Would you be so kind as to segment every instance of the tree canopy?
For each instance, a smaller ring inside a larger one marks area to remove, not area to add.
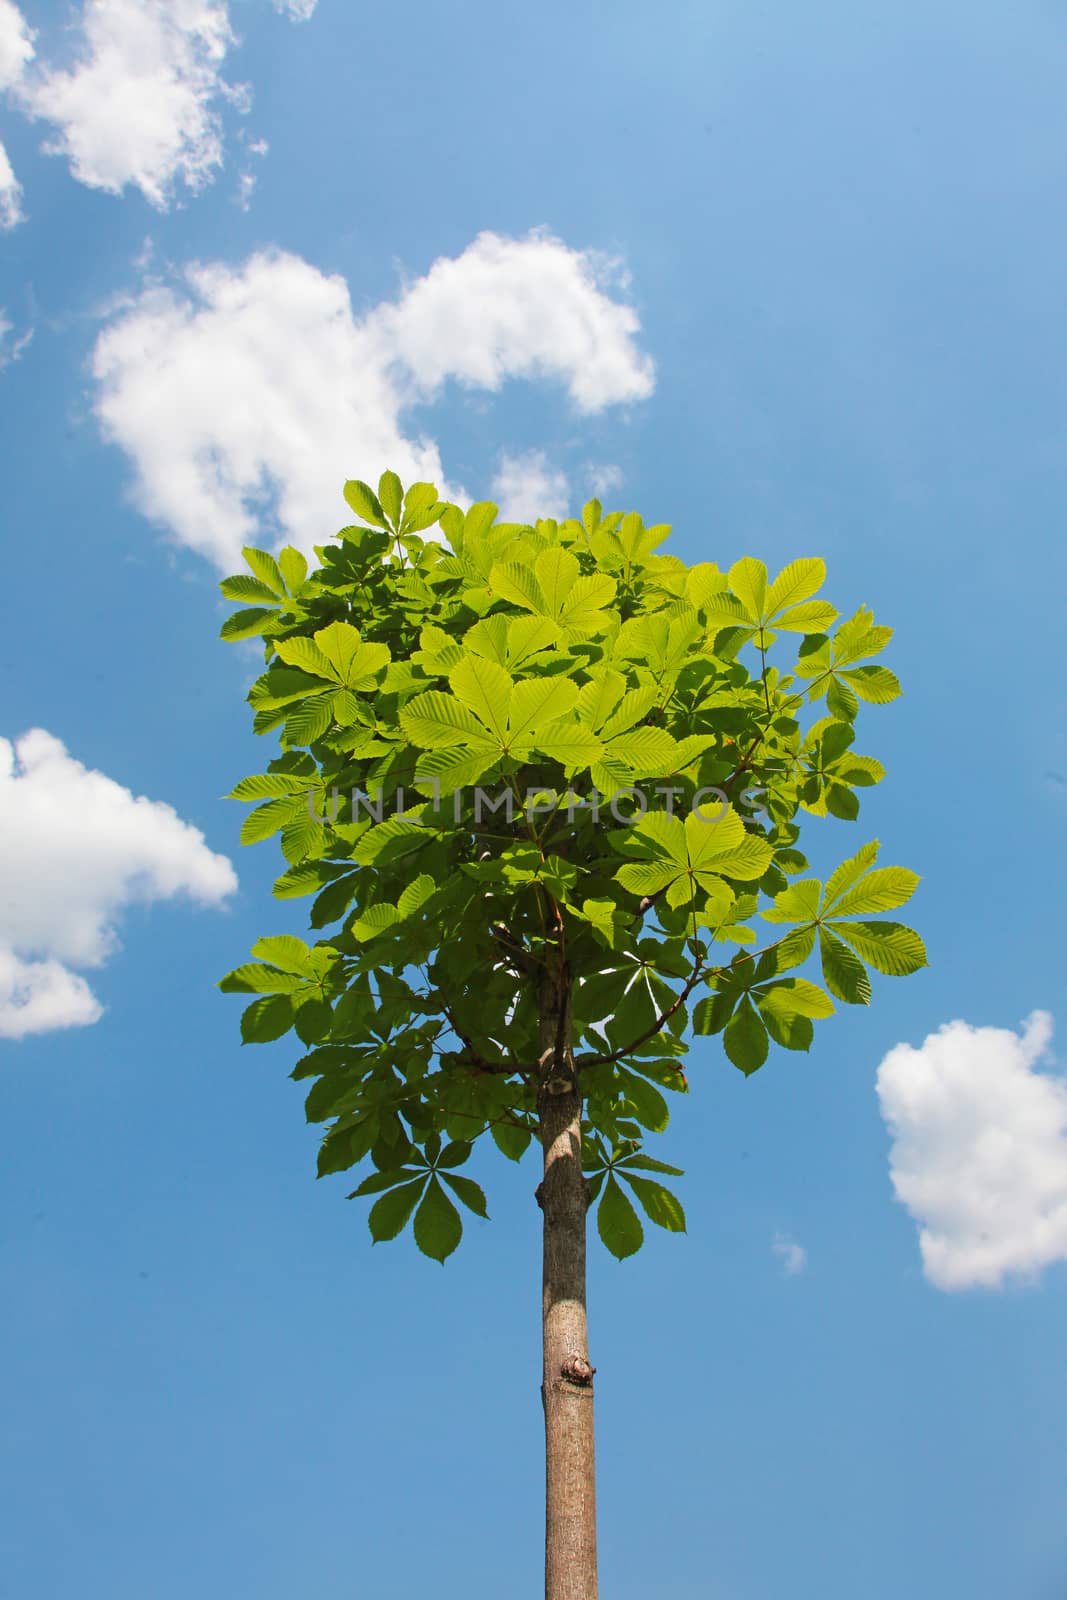
[[[463,509],[386,471],[377,489],[353,480],[344,493],[358,520],[320,549],[315,570],[297,550],[244,550],[249,572],[223,581],[223,595],[243,605],[222,627],[227,640],[263,639],[266,667],[249,692],[256,733],[276,734],[281,752],[231,792],[254,805],[240,832],[246,844],[278,835],[287,866],[273,888],[279,899],[310,896],[311,945],[290,934],[265,936],[220,987],[254,997],[240,1020],[244,1042],[274,1041],[292,1029],[306,1048],[292,1075],[308,1082],[307,1119],[324,1125],[319,1175],[357,1169],[375,1240],[397,1237],[412,1219],[417,1247],[443,1261],[462,1238],[461,1208],[486,1216],[484,1191],[461,1170],[479,1139],[517,1162],[538,1130],[539,977],[553,961],[568,973],[568,1033],[582,1096],[583,1163],[602,1241],[619,1258],[641,1247],[644,1217],[669,1230],[685,1229],[683,1206],[664,1181],[680,1171],[646,1152],[647,1135],[667,1129],[670,1096],[687,1092],[683,1063],[693,1036],[719,1035],[729,1062],[750,1075],[772,1050],[808,1051],[817,1021],[871,999],[871,972],[901,977],[926,964],[920,936],[885,915],[909,900],[918,880],[907,868],[877,866],[877,842],[862,843],[821,883],[799,845],[806,818],[858,819],[861,792],[885,776],[879,761],[854,749],[858,713],[900,694],[895,674],[875,661],[893,633],[863,607],[844,619],[823,595],[824,562],[796,559],[771,579],[759,559],[690,565],[661,550],[670,530],[589,502],[578,520],[501,523],[491,502]]]

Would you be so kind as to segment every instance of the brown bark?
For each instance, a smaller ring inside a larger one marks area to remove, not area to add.
[[[598,1600],[597,1577],[593,1373],[588,1350],[586,1302],[586,1190],[581,1167],[581,1101],[571,1047],[569,980],[565,969],[550,972],[542,984],[540,1015],[541,1050],[538,1107],[545,1173],[537,1195],[543,1210],[543,1400],[546,1443],[546,1535],[545,1600]]]

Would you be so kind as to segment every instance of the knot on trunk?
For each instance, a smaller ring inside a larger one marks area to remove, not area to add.
[[[584,1388],[590,1384],[597,1369],[591,1365],[585,1357],[573,1352],[563,1363],[560,1370],[562,1378]]]
[[[554,1075],[545,1079],[543,1085],[544,1091],[548,1094],[554,1096],[567,1094],[575,1091],[576,1085],[573,1079],[562,1075]]]

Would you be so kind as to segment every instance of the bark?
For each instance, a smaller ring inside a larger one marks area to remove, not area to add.
[[[541,1061],[538,1107],[545,1173],[537,1195],[543,1210],[543,1400],[546,1440],[546,1600],[598,1600],[597,1581],[593,1369],[589,1360],[586,1305],[586,1190],[581,1168],[581,1101],[571,1049],[569,982],[565,969],[548,974],[542,986],[540,1011]]]

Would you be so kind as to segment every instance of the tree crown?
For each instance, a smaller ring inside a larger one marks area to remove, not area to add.
[[[670,530],[588,502],[579,520],[501,523],[491,502],[462,509],[386,471],[377,490],[353,480],[344,493],[357,518],[309,564],[296,549],[243,551],[251,573],[224,579],[223,595],[246,604],[223,624],[224,639],[263,638],[266,668],[249,693],[256,733],[277,733],[282,753],[234,787],[231,798],[258,802],[240,830],[246,844],[278,834],[288,866],[273,888],[279,898],[312,895],[313,946],[291,935],[265,937],[219,987],[255,997],[240,1022],[245,1043],[274,1040],[293,1028],[307,1049],[291,1075],[308,1080],[307,1119],[327,1125],[317,1161],[320,1175],[367,1166],[354,1196],[375,1196],[368,1220],[375,1240],[396,1237],[412,1217],[418,1247],[442,1261],[461,1239],[460,1204],[486,1216],[483,1190],[457,1170],[486,1135],[506,1158],[519,1160],[536,1131],[537,1095],[548,1071],[575,1075],[584,1100],[583,1158],[604,1244],[619,1258],[640,1247],[643,1227],[626,1191],[655,1224],[684,1229],[682,1205],[660,1180],[680,1171],[644,1153],[644,1136],[668,1126],[667,1092],[683,1092],[689,1035],[721,1034],[727,1058],[746,1075],[763,1065],[770,1047],[808,1051],[815,1021],[872,996],[868,971],[903,976],[926,964],[918,934],[878,915],[904,904],[919,880],[904,867],[876,867],[877,843],[866,843],[821,884],[798,847],[803,817],[858,818],[860,790],[885,776],[879,762],[852,749],[859,704],[886,704],[901,692],[893,672],[872,661],[892,636],[864,607],[845,620],[823,597],[824,563],[794,560],[771,581],[760,560],[690,565],[660,550]],[[547,1063],[539,1042],[539,994],[548,971],[566,983],[570,1026]],[[819,964],[824,987],[799,971]]]

